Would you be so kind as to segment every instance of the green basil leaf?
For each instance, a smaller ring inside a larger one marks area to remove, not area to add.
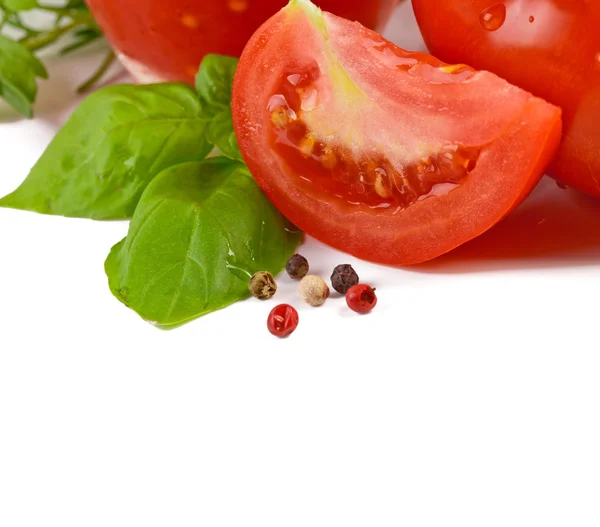
[[[2,0],[2,4],[9,10],[14,12],[15,11],[25,11],[30,10],[37,7],[37,0]]]
[[[239,60],[235,58],[221,55],[209,54],[204,57],[196,78],[196,88],[202,101],[207,102],[209,107],[229,108],[231,103],[233,82],[234,77]]]
[[[222,154],[232,159],[243,160],[235,135],[231,115],[231,104],[233,80],[239,59],[220,55],[208,54],[203,60],[196,78],[196,88],[203,105],[205,116],[210,121],[207,132],[207,138],[209,142],[219,149]]]
[[[146,189],[133,216],[127,237],[112,248],[105,264],[110,289],[117,298],[151,323],[167,328],[176,326],[200,316],[227,306],[248,296],[248,280],[253,273],[263,269],[277,275],[284,267],[286,261],[301,241],[301,232],[289,230],[284,218],[267,199],[254,181],[244,164],[221,157],[214,157],[201,162],[178,165],[161,173]]]
[[[47,78],[47,71],[38,58],[22,45],[0,34],[0,97],[4,98],[9,104],[25,117],[31,118],[33,114],[32,105],[36,97],[37,92],[36,77]]]
[[[25,180],[17,190],[0,200],[0,206],[36,211],[41,213],[98,219],[130,218],[142,193],[150,181],[161,171],[176,164],[203,159],[211,148],[205,138],[206,121],[198,97],[192,88],[184,84],[170,83],[143,86],[125,85],[112,86],[95,92],[82,103],[55,137]]]

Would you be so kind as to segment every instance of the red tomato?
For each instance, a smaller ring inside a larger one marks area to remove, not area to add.
[[[407,264],[427,261],[483,233],[519,204],[539,180],[560,139],[560,110],[490,73],[478,72],[464,66],[449,66],[426,54],[405,52],[365,27],[320,11],[307,0],[292,0],[286,9],[275,15],[252,37],[241,58],[234,83],[233,106],[234,125],[242,153],[257,182],[283,214],[309,234],[326,243],[364,259],[391,264]]]
[[[429,50],[443,60],[466,63],[476,68],[489,70],[561,107],[564,115],[564,135],[561,147],[549,171],[557,180],[596,196],[600,196],[600,35],[600,0],[509,0],[502,2],[491,0],[413,0],[416,16]]]
[[[285,0],[86,0],[96,19],[113,46],[122,55],[123,61],[134,74],[144,80],[181,80],[192,82],[203,56],[209,52],[233,56],[239,56],[249,38],[258,27],[286,4]],[[324,8],[347,18],[358,20],[369,27],[380,28],[385,24],[398,0],[319,0],[319,4]]]

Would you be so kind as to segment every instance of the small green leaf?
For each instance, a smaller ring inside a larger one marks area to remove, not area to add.
[[[14,12],[17,11],[25,11],[30,10],[37,7],[37,0],[2,0],[2,4],[9,10]]]
[[[117,298],[147,320],[158,326],[172,327],[229,305],[248,296],[248,281],[251,275],[260,270],[278,274],[301,241],[301,233],[286,229],[286,221],[267,199],[254,181],[244,164],[218,156],[201,162],[178,165],[161,173],[146,189],[132,219],[127,237],[112,249],[105,263],[110,289]]]
[[[205,138],[206,119],[197,96],[192,88],[177,82],[145,86],[119,85],[99,90],[87,98],[76,110],[51,143],[20,187],[0,200],[0,206],[34,211],[48,214],[99,219],[130,218],[147,184],[160,172],[175,164],[203,159],[211,148]]]
[[[32,106],[37,94],[36,77],[47,78],[47,73],[45,68],[38,58],[22,45],[0,34],[0,96],[5,100],[22,115],[29,118],[33,116]]]
[[[196,88],[202,100],[208,103],[212,107],[230,107],[232,94],[233,81],[238,62],[238,59],[231,57],[213,54],[208,54],[204,58],[196,78]]]
[[[210,121],[207,134],[208,141],[215,146],[226,156],[232,159],[243,160],[235,135],[231,115],[231,102],[233,81],[237,65],[238,59],[219,55],[209,54],[203,60],[196,78],[196,88],[203,104],[204,112],[206,116]]]

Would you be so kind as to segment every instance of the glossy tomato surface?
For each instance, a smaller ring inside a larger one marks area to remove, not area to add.
[[[242,153],[257,182],[283,214],[309,234],[330,245],[364,259],[391,264],[421,263],[444,253],[486,231],[519,204],[539,180],[560,139],[560,110],[490,73],[478,72],[464,66],[450,66],[428,55],[404,51],[359,24],[322,12],[307,0],[292,0],[288,7],[273,17],[252,37],[241,58],[234,82],[233,105],[234,125]]]
[[[233,56],[239,56],[249,38],[262,23],[287,4],[285,0],[86,0],[96,19],[115,49],[120,53],[124,63],[137,76],[144,80],[181,80],[192,82],[202,58],[206,53],[216,53]],[[382,29],[399,0],[319,0],[319,4],[326,9],[352,20],[358,20],[369,27]]]
[[[443,60],[466,63],[476,68],[490,70],[517,85],[561,107],[564,115],[564,140],[549,173],[564,183],[596,196],[600,196],[600,0],[507,0],[500,2],[493,0],[412,0],[419,25],[429,50]]]

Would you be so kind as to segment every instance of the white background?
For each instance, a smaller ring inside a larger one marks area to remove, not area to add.
[[[177,526],[235,527],[462,526],[598,526],[600,522],[600,370],[598,314],[600,291],[600,209],[596,201],[559,188],[549,179],[508,220],[478,240],[429,265],[399,270],[354,260],[309,239],[301,249],[317,272],[327,277],[336,263],[353,263],[363,279],[378,287],[380,303],[369,317],[348,313],[341,298],[333,298],[320,310],[302,306],[293,284],[282,276],[277,301],[296,304],[302,321],[296,333],[284,342],[271,337],[265,327],[266,316],[275,303],[249,300],[166,333],[149,326],[110,295],[102,267],[110,247],[127,233],[125,222],[99,223],[0,209],[0,527]],[[18,121],[6,108],[0,109],[0,195],[17,187],[76,102],[72,89],[94,66],[87,52],[69,61],[51,60],[51,81],[42,84],[35,122]],[[408,4],[397,15],[388,35],[408,48],[421,47]]]

